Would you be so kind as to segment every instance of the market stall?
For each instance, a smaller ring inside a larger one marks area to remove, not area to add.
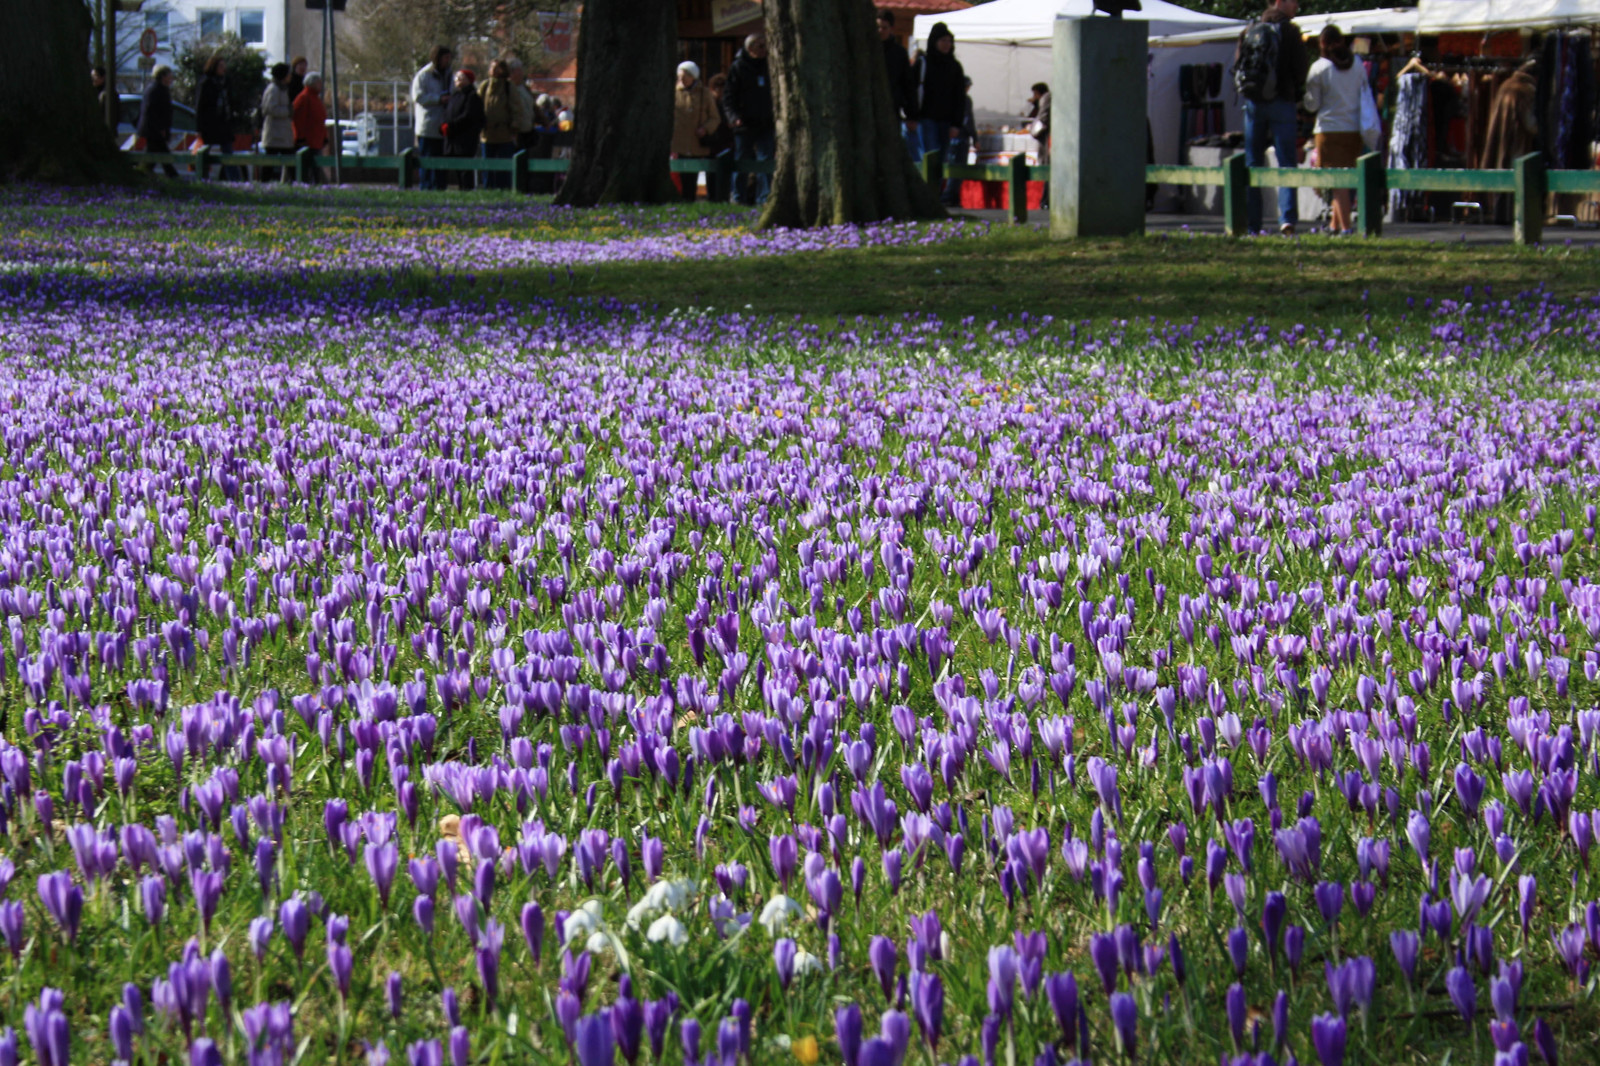
[[[1093,0],[995,0],[952,14],[918,16],[914,22],[913,45],[921,48],[935,23],[946,22],[956,39],[956,56],[973,82],[971,93],[975,119],[980,131],[979,145],[1005,145],[1005,151],[982,157],[981,162],[1006,162],[1017,147],[1011,140],[998,140],[1008,133],[1025,137],[1026,115],[1031,85],[1051,81],[1053,24],[1060,17],[1093,17]],[[1177,85],[1178,67],[1189,60],[1169,51],[1152,51],[1149,118],[1157,162],[1177,163],[1180,111],[1166,90]],[[1243,23],[1194,11],[1160,0],[1144,0],[1141,11],[1130,14],[1147,22],[1152,38],[1219,28],[1236,36]],[[1218,52],[1218,63],[1231,56],[1231,45],[1209,47]]]

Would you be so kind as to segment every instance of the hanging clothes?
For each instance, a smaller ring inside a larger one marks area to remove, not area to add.
[[[1413,72],[1400,75],[1389,142],[1387,164],[1388,168],[1401,170],[1424,169],[1428,166],[1427,152],[1428,140],[1425,111],[1428,79],[1425,74]],[[1425,194],[1414,190],[1391,190],[1391,209],[1397,218],[1425,202]]]
[[[1547,165],[1555,169],[1587,169],[1590,161],[1590,146],[1594,136],[1595,76],[1589,32],[1563,30],[1546,35],[1541,52],[1537,91],[1536,112],[1540,130],[1538,149],[1545,154]]]

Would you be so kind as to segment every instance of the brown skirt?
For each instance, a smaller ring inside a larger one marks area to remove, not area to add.
[[[1357,131],[1339,132],[1317,133],[1315,139],[1320,168],[1353,168],[1364,151],[1364,143],[1361,133]]]

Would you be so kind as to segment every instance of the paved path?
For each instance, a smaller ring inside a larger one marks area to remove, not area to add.
[[[1384,238],[1476,244],[1510,244],[1512,239],[1511,227],[1475,223],[1459,224],[1443,222],[1431,224],[1389,223],[1384,226]],[[1188,232],[1220,235],[1223,231],[1223,218],[1217,215],[1153,214],[1146,215],[1146,234],[1175,234]],[[1546,244],[1567,244],[1600,247],[1600,226],[1590,225],[1546,225],[1543,238]],[[960,216],[985,219],[1001,225],[1009,221],[1007,212],[1000,210],[964,210],[957,212]],[[1030,212],[1029,221],[1043,223],[1047,217],[1045,212]],[[1302,234],[1311,239],[1325,239],[1319,234],[1310,234],[1302,230]]]

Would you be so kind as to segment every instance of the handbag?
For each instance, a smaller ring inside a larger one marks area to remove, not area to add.
[[[1041,138],[1046,129],[1045,123],[1042,119],[1036,118],[1031,120],[1028,126],[1028,132],[1036,139]]]
[[[1364,83],[1361,92],[1360,117],[1360,130],[1364,146],[1368,152],[1378,151],[1383,139],[1383,124],[1370,85]]]

